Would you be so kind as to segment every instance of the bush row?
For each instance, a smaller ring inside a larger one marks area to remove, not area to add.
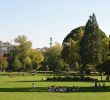
[[[51,78],[47,78],[47,81],[96,81],[98,80],[93,78],[87,77],[53,77]]]

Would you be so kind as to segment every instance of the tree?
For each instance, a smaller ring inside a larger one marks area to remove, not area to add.
[[[19,37],[15,38],[15,44],[11,50],[9,52],[8,56],[8,60],[10,68],[10,69],[18,71],[20,70],[21,71],[28,71],[33,69],[37,69],[38,68],[40,63],[44,60],[44,58],[43,54],[39,51],[35,49],[33,49],[31,48],[32,44],[31,41],[28,41],[26,36],[22,35],[23,36],[17,36]]]
[[[7,57],[5,55],[1,55],[0,58],[0,71],[4,71],[8,68],[8,64]]]
[[[25,59],[24,57],[23,64],[23,69],[24,67],[26,71],[30,71],[28,70],[32,69],[32,61],[28,55]]]
[[[105,58],[104,57],[104,62],[98,65],[97,68],[100,72],[105,72],[105,73],[110,75],[110,36],[108,40],[108,38],[103,40],[105,41],[104,42],[102,46],[104,47],[104,50],[103,50],[105,54],[106,55],[103,54]]]
[[[110,75],[110,56],[108,56],[106,60],[105,59],[104,63],[103,63],[99,66],[98,67],[100,68],[98,68],[101,72],[105,72],[105,73]]]
[[[68,64],[62,59],[61,58],[60,56],[56,57],[55,62],[54,68],[55,66],[54,72],[59,73],[62,71],[64,71],[68,72],[70,69]]]
[[[9,66],[8,67],[9,71],[10,71],[14,70],[13,63],[15,59],[17,54],[16,51],[16,47],[14,45],[8,52],[8,60]]]
[[[55,59],[61,55],[62,46],[61,45],[57,43],[58,44],[56,44],[53,46],[47,49],[47,50],[44,54],[44,63],[46,67],[48,65],[49,66],[49,70],[54,70],[55,68],[55,66],[56,62],[55,64]]]
[[[32,61],[32,65],[33,69],[39,69],[40,68],[39,64],[43,62],[44,58],[44,57],[43,53],[37,50],[32,50],[31,48],[30,53],[30,57]]]
[[[102,50],[102,60],[103,62],[102,63],[106,60],[109,54],[109,38],[104,38],[102,41],[102,48],[101,46]]]
[[[87,64],[88,65],[94,66],[100,63],[102,63],[102,51],[101,46],[104,35],[101,33],[99,27],[97,23],[95,14],[93,14],[87,22],[85,28],[85,32],[83,36],[80,44],[81,48],[80,47],[80,52],[82,59],[83,67],[87,68]]]
[[[108,51],[108,39],[104,32],[100,29],[99,28],[95,15],[94,13],[92,16],[91,15],[88,21],[87,20],[86,26],[81,26],[77,28],[72,30],[64,39],[62,45],[63,43],[63,48],[61,53],[62,57],[69,65],[70,66],[76,70],[75,66],[77,65],[78,63],[79,68],[77,69],[83,70],[87,68],[88,70],[90,70],[88,69],[93,70],[96,65],[102,63],[105,59],[107,57]],[[74,59],[78,58],[77,59],[77,60]],[[92,67],[94,68],[89,68]],[[75,63],[77,62],[77,64]],[[82,66],[84,67],[81,67]]]
[[[76,62],[78,66],[77,67],[77,69],[80,69],[78,67],[80,67],[81,63],[80,50],[80,42],[82,38],[82,37],[84,34],[84,26],[80,26],[82,27],[79,27],[71,31],[66,37],[66,39],[65,37],[63,41],[62,45],[63,43],[63,48],[61,54],[63,60],[64,58],[64,60],[68,65],[69,63],[70,68],[76,70]]]
[[[28,69],[27,66],[28,68],[31,64],[29,63],[31,63],[31,59],[29,57],[30,52],[28,51],[30,50],[32,45],[31,41],[28,41],[26,36],[22,35],[23,36],[17,36],[19,37],[15,38],[16,47],[15,52],[16,50],[16,55],[18,55],[18,57],[22,65],[22,70],[27,70]]]
[[[62,44],[64,45],[63,49],[64,48],[62,52],[63,53],[62,56],[64,60],[68,63],[71,69],[75,69],[75,63],[78,62],[76,63],[80,62],[79,48],[79,41],[75,41],[71,39],[68,39],[67,44],[66,42]]]
[[[1,71],[5,71],[8,66],[8,62],[4,60],[2,61],[0,61],[0,69]]]
[[[22,67],[22,65],[20,61],[17,56],[16,56],[12,64],[14,70],[16,71],[20,71]]]
[[[17,64],[21,66],[21,69],[25,71],[26,70],[26,66],[24,65],[28,65],[26,61],[26,60],[29,61],[31,60],[29,60],[30,58],[29,59],[30,51],[32,45],[31,41],[28,41],[26,36],[22,35],[20,37],[20,34],[17,38],[16,37],[14,41],[15,43],[15,44],[12,49],[12,50],[9,51],[8,59],[9,58],[8,60],[10,64],[9,67],[10,65],[10,69],[13,69],[11,70],[16,69],[12,67],[15,67],[13,65],[16,61],[17,63]],[[19,61],[17,61],[18,58]],[[17,59],[16,57],[17,55]],[[21,64],[18,64],[19,63]]]
[[[108,56],[110,56],[110,34],[109,36],[109,43],[108,48],[109,46],[109,52]]]
[[[80,67],[78,61],[76,61],[74,65],[74,67],[75,71],[79,71],[80,69]]]

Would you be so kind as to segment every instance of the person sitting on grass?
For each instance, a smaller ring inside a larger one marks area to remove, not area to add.
[[[79,88],[71,87],[66,87],[62,86],[61,88],[60,86],[58,87],[52,86],[48,88],[48,91],[51,92],[68,92],[79,91]]]

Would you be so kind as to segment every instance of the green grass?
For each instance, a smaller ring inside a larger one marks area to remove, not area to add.
[[[19,92],[9,93],[10,92],[5,93],[1,92],[3,93],[0,93],[0,100],[110,100],[110,93],[82,93],[84,92],[80,93],[43,93],[39,92],[41,93],[37,92],[33,92],[35,93],[31,92],[27,92],[23,93],[22,92],[18,93]]]
[[[110,82],[106,82],[106,87],[105,89],[101,88],[95,88],[94,86],[94,82],[46,82],[40,81],[43,79],[41,78],[52,76],[51,74],[38,74],[34,76],[29,75],[25,76],[19,75],[13,77],[9,77],[8,73],[0,73],[0,100],[110,100]],[[59,86],[73,86],[73,85],[80,88],[80,91],[78,92],[66,92],[62,93],[58,92],[49,92],[48,93],[47,88],[52,85]],[[32,83],[35,83],[35,89],[32,88]],[[94,78],[98,78],[100,81],[100,76],[94,76]],[[101,85],[104,83],[100,83]],[[16,74],[15,72],[14,75]]]

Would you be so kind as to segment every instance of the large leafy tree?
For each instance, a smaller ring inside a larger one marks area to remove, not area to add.
[[[62,59],[61,58],[59,55],[57,58],[56,56],[55,62],[55,66],[54,64],[55,70],[54,71],[58,73],[62,71],[64,71],[68,72],[70,69],[68,64]]]
[[[7,58],[4,54],[3,57],[1,54],[0,59],[0,71],[5,71],[8,67],[8,63]]]
[[[32,69],[32,61],[28,55],[25,59],[24,57],[23,64],[23,66],[27,72],[28,71],[31,69]]]
[[[39,65],[44,61],[44,56],[42,52],[37,50],[32,50],[31,48],[30,53],[30,57],[32,61],[32,68],[34,69],[38,69],[42,66]]]
[[[95,14],[94,14],[91,16],[90,17],[86,24],[85,28],[85,32],[83,36],[80,44],[81,48],[80,47],[80,52],[82,59],[83,66],[86,67],[90,65],[90,66],[94,66],[100,63],[102,63],[102,51],[101,46],[104,35],[102,34],[101,33],[98,25],[97,22]]]
[[[15,38],[15,44],[12,49],[12,51],[11,49],[8,56],[9,60],[8,58],[9,65],[10,67],[9,68],[13,70],[26,71],[33,69],[36,69],[40,63],[41,62],[43,61],[43,57],[44,58],[42,53],[36,50],[34,50],[31,48],[32,44],[31,41],[28,41],[26,36],[22,35],[23,36],[17,36],[19,37]]]
[[[49,66],[49,70],[55,70],[56,62],[56,58],[60,57],[61,53],[62,47],[61,45],[57,43],[58,44],[56,44],[53,46],[47,49],[47,50],[44,54],[45,60],[44,58],[44,62],[45,66]]]
[[[105,72],[105,73],[110,75],[110,36],[108,41],[108,39],[106,39],[106,43],[104,39],[104,44],[102,45],[106,48],[104,50],[106,51],[105,54],[104,58],[106,55],[106,59],[105,57],[104,62],[98,65],[97,68],[100,72]]]
[[[103,73],[101,72],[105,72],[105,73],[110,75],[110,56],[108,56],[105,61],[97,66],[97,70],[98,68],[99,72]]]
[[[14,71],[19,71],[22,67],[22,65],[19,59],[18,60],[18,56],[15,56],[14,61],[13,60],[12,64]]]
[[[73,70],[79,69],[80,63],[81,65],[80,52],[80,45],[79,45],[83,35],[84,35],[84,27],[82,26],[80,27],[79,27],[71,31],[66,37],[63,41],[63,48],[61,54],[61,55],[64,60],[64,61],[68,63],[71,69],[75,69]]]
[[[62,56],[64,60],[68,63],[71,69],[76,69],[75,66],[76,68],[76,63],[80,62],[79,48],[79,41],[75,41],[70,38],[69,40],[68,38],[68,41],[63,43],[64,47],[62,48],[64,48],[62,52],[62,55],[64,56]],[[64,55],[64,53],[65,53],[65,54]]]
[[[0,60],[0,69],[1,71],[5,71],[6,70],[8,66],[8,62],[6,60],[2,60],[1,62]]]
[[[106,60],[109,54],[109,38],[104,38],[102,41],[102,58],[103,62]]]
[[[108,56],[110,56],[110,34],[109,36],[109,43],[108,48],[109,46],[109,52]]]
[[[29,66],[31,67],[31,64],[27,64],[31,62],[29,56],[29,52],[30,54],[29,50],[30,50],[32,45],[31,41],[28,41],[26,36],[22,35],[23,36],[19,36],[16,38],[15,39],[16,46],[15,51],[16,55],[18,55],[18,59],[19,59],[22,65],[22,70],[26,70],[27,67],[26,66],[30,67]],[[28,62],[27,63],[27,61],[28,61]]]
[[[90,70],[94,69],[96,65],[104,61],[104,59],[105,61],[108,54],[108,39],[104,32],[100,29],[99,28],[99,27],[96,20],[95,14],[91,15],[93,16],[90,16],[89,20],[87,21],[86,26],[82,26],[77,28],[73,30],[64,38],[63,43],[63,48],[61,53],[62,57],[64,60],[65,61],[69,64],[71,68],[74,68],[74,70],[80,69],[82,65],[85,66],[81,68],[85,68],[89,70]]]

